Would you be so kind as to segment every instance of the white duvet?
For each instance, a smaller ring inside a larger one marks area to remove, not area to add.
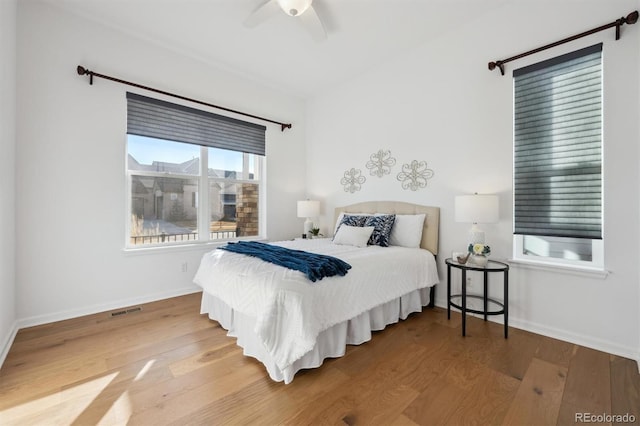
[[[349,263],[352,267],[344,277],[327,277],[314,283],[307,279],[305,274],[266,262],[256,258],[222,250],[215,250],[204,255],[194,280],[205,292],[215,296],[237,311],[256,318],[256,327],[255,331],[278,367],[283,370],[312,349],[319,333],[336,324],[347,320],[373,308],[417,289],[432,286],[439,281],[434,256],[427,250],[411,248],[370,246],[365,248],[333,244],[330,239],[315,239],[279,242],[274,244],[290,248],[335,256]]]

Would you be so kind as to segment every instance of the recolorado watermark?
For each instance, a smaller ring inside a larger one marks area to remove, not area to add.
[[[604,413],[600,414],[588,413],[575,413],[574,421],[577,423],[636,423],[636,416],[630,413],[620,414],[612,414]]]

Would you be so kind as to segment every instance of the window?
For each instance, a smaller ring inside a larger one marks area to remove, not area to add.
[[[600,44],[514,71],[514,258],[568,265],[603,268],[602,231],[602,45]]]
[[[128,247],[177,244],[198,241],[226,240],[261,235],[261,213],[264,202],[261,195],[262,169],[265,146],[265,127],[127,92],[128,115],[127,138],[128,225],[126,238]]]

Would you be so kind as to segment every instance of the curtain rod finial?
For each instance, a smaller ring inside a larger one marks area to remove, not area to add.
[[[501,75],[504,75],[504,65],[503,61],[498,61],[494,62],[489,62],[488,65],[488,69],[492,71],[493,70],[497,67],[500,69]]]
[[[627,15],[627,16],[625,20],[627,24],[633,24],[637,23],[639,15],[639,13],[637,10]]]
[[[93,79],[94,73],[80,65],[78,65],[77,68],[77,72],[80,76],[85,75],[89,75],[89,84],[92,85],[93,83]]]

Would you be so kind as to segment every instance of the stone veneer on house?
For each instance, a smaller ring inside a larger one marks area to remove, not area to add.
[[[255,236],[259,235],[259,215],[258,202],[259,200],[258,185],[254,184],[241,184],[236,197],[236,205],[237,227],[236,234],[238,237],[247,236]]]

